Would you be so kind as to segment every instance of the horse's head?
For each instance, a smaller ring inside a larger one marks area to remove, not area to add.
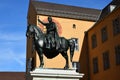
[[[31,37],[39,38],[40,37],[44,36],[43,32],[42,31],[40,28],[34,25],[30,25],[27,27],[26,36],[30,38]]]
[[[34,32],[34,27],[32,25],[28,25],[30,26],[27,26],[26,37],[30,37],[29,38],[33,36]]]

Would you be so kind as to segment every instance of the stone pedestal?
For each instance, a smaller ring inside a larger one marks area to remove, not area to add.
[[[30,71],[30,74],[27,75],[28,78],[26,79],[31,80],[78,80],[83,77],[84,74],[83,74],[76,72],[76,69],[71,69],[67,70],[61,69],[35,69],[34,71]]]

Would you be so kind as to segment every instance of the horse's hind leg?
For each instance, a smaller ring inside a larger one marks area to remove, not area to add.
[[[65,51],[61,53],[64,58],[65,58],[66,62],[64,69],[68,69],[69,67],[68,56],[66,51]]]

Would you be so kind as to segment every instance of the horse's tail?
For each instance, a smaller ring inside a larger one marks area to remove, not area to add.
[[[72,63],[73,54],[74,56],[75,47],[75,43],[74,39],[70,38],[72,39],[67,40],[69,41],[70,51],[70,59]]]

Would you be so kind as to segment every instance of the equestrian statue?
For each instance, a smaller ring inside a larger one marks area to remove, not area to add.
[[[69,48],[70,50],[70,59],[72,63],[72,58],[74,53],[75,45],[75,43],[74,38],[68,39],[67,39],[63,37],[59,37],[57,30],[56,24],[52,21],[52,17],[50,16],[48,16],[48,23],[46,23],[42,22],[39,18],[38,21],[39,22],[44,25],[45,25],[47,30],[46,33],[43,33],[41,29],[38,27],[34,25],[30,25],[30,23],[27,27],[26,35],[28,38],[32,38],[33,40],[33,50],[36,50],[39,56],[40,60],[40,66],[38,67],[43,68],[44,64],[43,58],[43,54],[48,58],[50,59],[55,57],[56,56],[60,53],[61,53],[61,55],[65,58],[66,62],[66,64],[64,68],[64,69],[68,69],[69,67],[68,57],[67,52]]]

